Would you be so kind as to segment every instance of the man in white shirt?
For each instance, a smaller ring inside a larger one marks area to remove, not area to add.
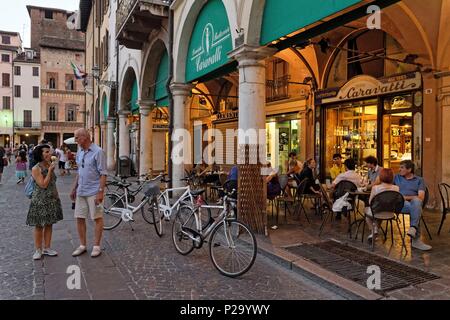
[[[345,180],[353,182],[357,187],[362,187],[361,178],[359,174],[355,172],[355,161],[351,158],[344,160],[344,164],[346,171],[346,172],[339,174],[333,182],[332,184],[333,190],[339,182]]]

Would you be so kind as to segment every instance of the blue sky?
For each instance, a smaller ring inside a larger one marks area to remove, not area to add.
[[[21,35],[24,47],[30,47],[30,20],[26,6],[29,5],[64,9],[70,11],[74,11],[78,9],[79,4],[79,0],[12,0],[8,0],[12,5],[3,6],[0,12],[0,30],[19,32]],[[6,2],[5,0],[1,2]]]

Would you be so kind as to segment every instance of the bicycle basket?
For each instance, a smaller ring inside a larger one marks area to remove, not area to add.
[[[148,183],[144,188],[144,193],[147,197],[151,197],[154,196],[159,195],[160,191],[159,183],[155,182],[151,183]]]

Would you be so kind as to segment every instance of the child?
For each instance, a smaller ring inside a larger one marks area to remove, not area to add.
[[[23,183],[25,178],[27,175],[27,163],[26,152],[20,152],[16,159],[16,176],[18,179],[17,184],[21,183],[22,182]]]

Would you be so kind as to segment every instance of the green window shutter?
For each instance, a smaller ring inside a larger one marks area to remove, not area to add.
[[[131,102],[130,100],[131,110],[132,114],[136,114],[139,113],[139,105],[137,104],[138,96],[138,87],[137,80],[135,80],[133,84],[132,91]]]
[[[161,58],[156,79],[155,99],[157,106],[168,106],[169,102],[167,90],[166,86],[167,84],[169,68],[169,56],[166,50]]]
[[[108,102],[106,96],[103,99],[103,108],[104,118],[106,121],[109,115],[109,109]]]

